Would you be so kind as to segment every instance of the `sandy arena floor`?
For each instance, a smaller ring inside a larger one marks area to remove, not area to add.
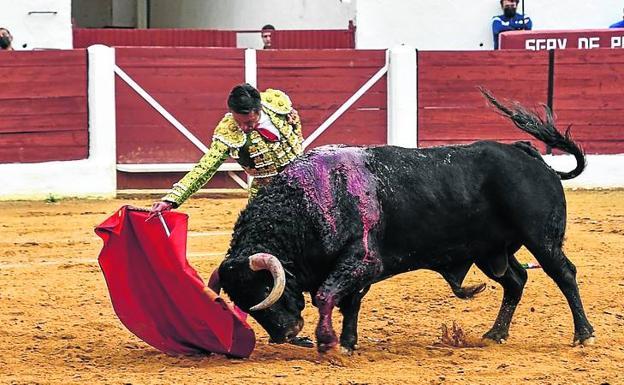
[[[442,278],[429,271],[412,272],[375,285],[364,299],[359,325],[360,349],[350,358],[335,352],[320,356],[315,350],[287,345],[269,345],[266,333],[251,320],[259,339],[251,359],[237,360],[217,356],[188,358],[166,356],[136,338],[122,326],[112,310],[104,280],[96,259],[102,244],[92,229],[123,204],[148,206],[152,200],[64,200],[56,203],[34,202],[0,202],[0,384],[299,384],[624,384],[624,191],[567,191],[569,211],[566,251],[579,270],[577,277],[588,315],[596,330],[596,345],[588,347],[570,347],[573,331],[571,314],[562,294],[541,270],[530,270],[525,293],[513,321],[508,343],[472,349],[440,346],[441,325],[457,322],[469,336],[477,337],[489,329],[496,315],[502,295],[501,287],[489,280],[486,291],[469,301],[455,298]],[[183,209],[190,214],[189,259],[205,279],[222,258],[229,241],[229,233],[239,211],[244,207],[245,199],[192,199]],[[318,314],[309,304],[305,311],[306,325],[302,334],[312,336]],[[470,271],[465,284],[472,284],[488,280],[479,271]],[[518,256],[521,261],[533,261],[525,251]],[[336,328],[341,320],[337,313],[334,320]]]

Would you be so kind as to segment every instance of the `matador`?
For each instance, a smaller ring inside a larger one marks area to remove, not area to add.
[[[250,189],[250,197],[254,196],[260,187],[268,183],[272,177],[280,172],[303,152],[303,138],[300,118],[287,94],[279,90],[269,89],[261,93],[249,84],[240,84],[232,90],[228,99],[229,110],[215,128],[210,148],[200,160],[183,178],[179,180],[163,198],[152,207],[152,213],[178,207],[210,180],[220,166],[229,156],[236,160],[253,180]]]

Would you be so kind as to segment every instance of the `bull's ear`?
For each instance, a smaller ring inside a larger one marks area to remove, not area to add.
[[[209,280],[208,286],[214,290],[211,285],[214,283],[216,288],[216,284],[218,283],[218,288],[223,289],[227,291],[232,285],[236,285],[238,281],[242,278],[238,272],[243,271],[248,268],[244,266],[238,268],[236,263],[229,258],[222,261],[218,268],[213,272]],[[240,263],[238,265],[242,264]]]
[[[249,263],[247,258],[228,258],[223,260],[217,269],[219,277],[219,281],[221,288],[227,292],[233,287],[238,287],[245,282],[251,281],[254,277],[254,272],[249,267]]]
[[[221,290],[220,278],[219,273],[219,268],[215,269],[211,275],[207,285],[210,289],[214,291],[215,293],[220,294]]]
[[[243,271],[247,268],[246,263],[246,259],[244,260],[238,261],[233,258],[228,258],[223,260],[217,270],[219,271],[220,278],[224,278],[224,275],[227,275],[235,270]]]

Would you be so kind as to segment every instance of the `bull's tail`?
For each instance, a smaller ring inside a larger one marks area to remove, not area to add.
[[[585,154],[581,147],[571,139],[569,126],[563,135],[558,131],[554,124],[554,119],[550,107],[544,106],[545,114],[545,120],[538,116],[536,113],[529,111],[519,104],[515,103],[508,105],[502,104],[486,89],[479,87],[480,91],[491,104],[498,109],[502,115],[509,118],[517,127],[543,142],[547,145],[573,155],[577,164],[575,169],[569,172],[565,172],[555,171],[561,179],[571,179],[581,174],[586,166],[586,159]]]

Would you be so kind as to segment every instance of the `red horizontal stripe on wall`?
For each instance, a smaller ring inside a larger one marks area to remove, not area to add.
[[[73,46],[76,48],[85,48],[95,44],[102,44],[110,46],[155,46],[178,47],[236,47],[236,31],[228,31],[193,29],[103,29],[96,29],[78,28],[73,30]]]
[[[355,49],[355,29],[348,30],[277,30],[272,33],[272,48],[277,49]]]

